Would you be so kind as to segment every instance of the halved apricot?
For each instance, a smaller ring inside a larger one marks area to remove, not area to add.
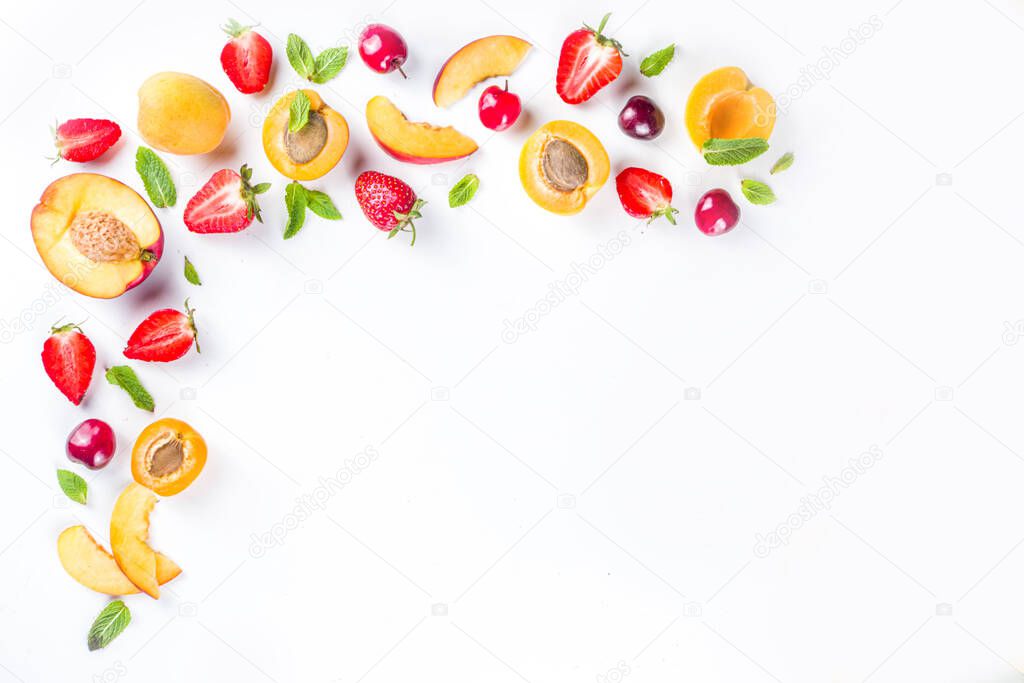
[[[201,435],[185,422],[171,418],[163,418],[151,424],[142,430],[133,447],[132,454],[132,473],[135,481],[162,496],[170,496],[181,492],[191,484],[203,469],[207,456],[207,447]]]
[[[776,105],[770,93],[763,89],[752,85],[743,70],[737,67],[723,67],[707,74],[700,79],[691,91],[686,106],[685,119],[688,132],[694,144],[699,148],[710,138],[734,139],[754,137],[768,138],[773,130],[776,113]]]
[[[97,542],[84,526],[79,525],[66,528],[58,538],[58,553],[62,566],[71,577],[84,586],[98,592],[110,595],[128,595],[140,592],[138,587],[125,575],[118,565],[114,557]],[[163,585],[181,574],[181,568],[169,558],[160,553],[156,553],[155,571],[157,583]]]
[[[346,119],[338,112],[329,107],[314,90],[302,90],[310,101],[309,120],[302,129],[294,133],[290,131],[289,124],[291,103],[299,91],[286,94],[275,103],[265,120],[262,131],[262,143],[269,161],[280,173],[294,180],[313,180],[321,177],[334,168],[341,159],[349,143],[349,131]]]
[[[541,207],[556,214],[569,215],[578,213],[607,180],[610,169],[609,158],[599,139],[583,126],[570,121],[556,120],[546,124],[533,133],[522,148],[519,164],[520,179],[529,197]]]

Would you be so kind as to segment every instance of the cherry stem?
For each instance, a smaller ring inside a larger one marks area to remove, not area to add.
[[[399,65],[395,67],[397,68],[397,69],[404,79],[408,79],[406,74],[400,65]]]

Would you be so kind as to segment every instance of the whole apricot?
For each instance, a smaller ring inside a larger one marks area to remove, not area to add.
[[[230,108],[226,100],[218,90],[199,78],[184,73],[162,72],[152,76],[143,83],[138,92],[139,105],[138,118],[139,132],[147,143],[158,150],[181,155],[202,154],[212,151],[218,147],[224,138],[231,115]]]

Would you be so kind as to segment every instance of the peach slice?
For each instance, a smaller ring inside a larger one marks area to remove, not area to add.
[[[707,74],[699,80],[690,93],[686,106],[685,118],[687,130],[695,146],[701,148],[705,141],[711,138],[735,139],[753,137],[768,138],[773,130],[776,112],[775,100],[766,90],[752,86],[744,71],[736,67],[723,67]]]
[[[570,121],[559,120],[547,123],[532,134],[523,146],[519,163],[520,179],[529,197],[541,207],[556,214],[567,215],[578,213],[607,180],[610,169],[609,158],[599,139],[583,126]]]
[[[367,103],[366,110],[367,121],[371,134],[382,149],[391,156],[401,161],[418,164],[434,164],[462,158],[475,152],[478,148],[475,142],[452,127],[436,127],[427,123],[411,122],[387,97],[375,96]]]
[[[93,537],[84,526],[79,525],[66,528],[58,538],[58,554],[62,565],[69,575],[82,585],[95,591],[109,595],[127,595],[139,593],[139,589],[120,569],[113,556],[104,549]],[[156,578],[158,583],[162,585],[177,577],[182,571],[172,560],[161,553],[156,553]]]
[[[151,512],[157,501],[157,496],[148,488],[134,482],[127,486],[116,501],[111,515],[110,534],[111,549],[117,564],[126,576],[145,593],[154,598],[159,598],[159,584],[156,572],[157,554],[147,543],[149,531],[149,519]]]
[[[163,496],[175,495],[189,486],[201,472],[207,460],[207,446],[201,435],[185,422],[172,418],[163,418],[147,426],[139,435],[132,449],[132,475],[137,482]]]
[[[268,159],[277,171],[289,178],[302,181],[320,178],[334,168],[344,155],[349,141],[349,128],[344,117],[326,104],[314,90],[302,90],[311,103],[308,124],[294,134],[289,130],[290,106],[298,91],[286,94],[275,103],[264,122],[262,133],[262,143]]]
[[[531,43],[517,37],[506,35],[494,35],[478,39],[469,43],[458,50],[443,64],[436,77],[433,88],[433,100],[438,107],[448,107],[463,97],[478,83],[490,77],[511,75],[518,67],[532,47]]]
[[[163,234],[159,221],[144,199],[127,185],[106,176],[90,173],[76,173],[57,179],[47,187],[31,214],[31,228],[35,245],[45,265],[53,276],[75,291],[95,298],[113,298],[141,284],[150,274],[162,255]]]

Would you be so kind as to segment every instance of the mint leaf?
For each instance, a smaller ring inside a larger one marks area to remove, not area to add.
[[[308,122],[311,103],[307,95],[302,90],[298,90],[291,103],[289,114],[289,131],[295,133],[301,130]]]
[[[308,45],[302,38],[292,32],[287,39],[286,53],[289,61],[295,71],[303,78],[309,79],[315,71],[315,61],[311,51]]]
[[[766,205],[776,202],[776,196],[773,191],[767,184],[755,180],[745,179],[741,183],[741,190],[744,195],[751,204],[760,205]]]
[[[336,207],[330,197],[324,192],[316,190],[309,190],[304,188],[306,196],[306,200],[307,208],[322,218],[330,220],[338,220],[342,218],[342,215]]]
[[[110,367],[106,372],[105,377],[110,384],[121,388],[128,393],[136,407],[150,412],[154,411],[155,406],[153,398],[143,386],[132,368],[126,365]]]
[[[90,651],[94,651],[105,647],[124,631],[132,619],[129,609],[122,600],[114,600],[106,605],[96,618],[88,633],[87,642]]]
[[[136,158],[136,169],[142,180],[147,194],[154,205],[159,208],[164,208],[174,206],[176,202],[176,189],[168,168],[161,158],[149,148],[140,146],[137,151]]]
[[[303,186],[296,181],[293,181],[286,186],[285,197],[285,202],[288,215],[288,221],[283,235],[284,239],[289,239],[295,236],[303,227],[307,205],[307,192]]]
[[[647,77],[651,77],[659,75],[674,58],[675,50],[675,45],[673,44],[651,54],[643,59],[640,65],[640,70],[643,75]]]
[[[314,83],[323,84],[335,78],[347,62],[348,48],[344,46],[340,47],[324,49],[315,59],[313,72],[310,78]]]
[[[772,167],[770,171],[771,176],[784,171],[791,167],[794,161],[794,156],[792,152],[787,152],[778,159]]]
[[[200,277],[195,267],[186,255],[184,258],[184,278],[190,283],[196,286],[201,286],[202,284]]]
[[[82,505],[86,504],[88,488],[87,484],[83,478],[77,474],[71,471],[63,469],[57,469],[57,478],[61,489],[69,499]]]
[[[761,138],[724,139],[712,138],[704,142],[702,149],[703,155],[708,164],[715,166],[732,165],[739,165],[747,162],[766,152],[769,147],[767,141]]]
[[[448,196],[449,206],[455,208],[466,204],[473,199],[479,187],[480,182],[478,177],[473,174],[467,174],[454,185],[450,191]]]

